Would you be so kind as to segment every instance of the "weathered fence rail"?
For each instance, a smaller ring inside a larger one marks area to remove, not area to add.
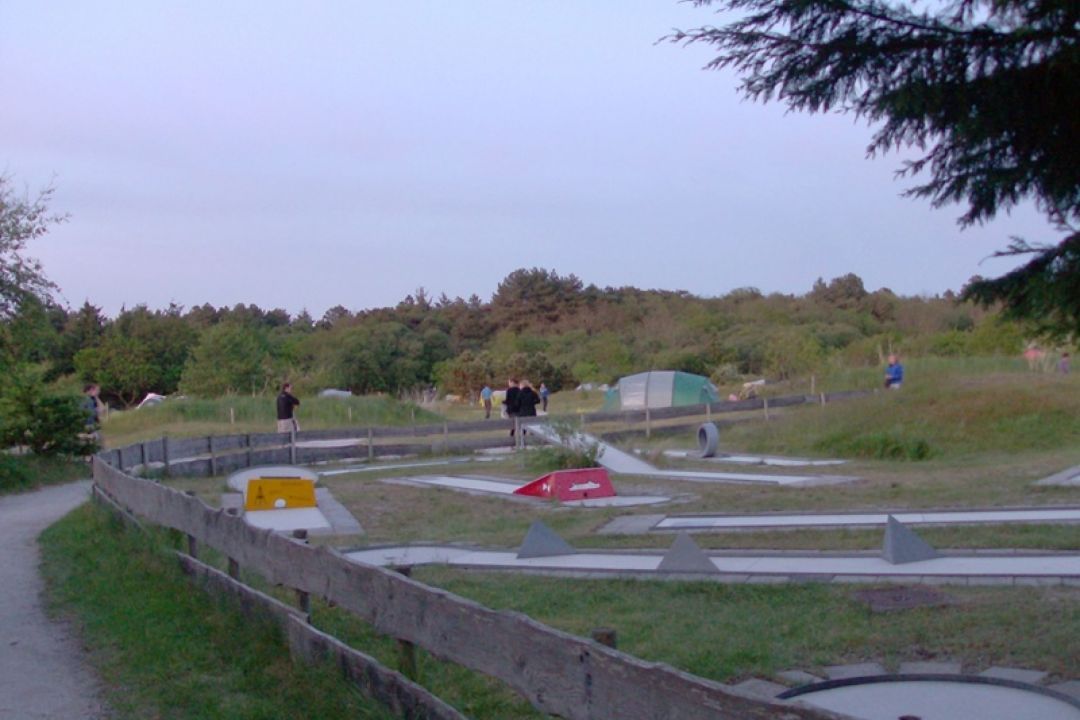
[[[235,435],[156,439],[105,451],[100,455],[108,464],[123,470],[154,467],[162,468],[166,474],[180,476],[203,476],[223,474],[247,467],[266,464],[305,464],[352,459],[374,460],[381,457],[428,453],[463,453],[506,446],[513,421],[506,418],[465,422],[451,422],[399,427],[364,427],[303,431],[295,433],[258,433]],[[616,426],[602,433],[605,437],[616,438],[641,429],[649,432],[657,422],[657,430],[671,431],[692,426],[704,417],[762,410],[767,418],[769,410],[806,404],[820,404],[866,395],[872,391],[845,391],[829,394],[801,395],[639,411],[581,414],[576,420],[585,426]],[[549,417],[519,419],[525,425],[547,422]],[[682,424],[670,422],[681,418],[697,420]]]
[[[190,542],[209,545],[229,558],[230,567],[253,571],[270,582],[327,600],[365,620],[381,633],[419,646],[440,657],[504,681],[543,712],[574,720],[620,719],[625,720],[686,720],[704,718],[823,720],[842,717],[825,711],[751,697],[715,682],[685,673],[663,664],[644,661],[586,639],[551,628],[518,613],[493,610],[440,589],[429,587],[391,570],[352,562],[331,548],[309,546],[270,531],[251,527],[242,518],[209,507],[197,498],[146,479],[136,478],[108,464],[106,457],[97,456],[93,464],[95,485],[123,508],[154,523],[188,534]]]

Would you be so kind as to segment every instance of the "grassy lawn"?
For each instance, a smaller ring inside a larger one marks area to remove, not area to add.
[[[175,398],[146,408],[112,412],[104,419],[102,433],[107,447],[115,447],[160,437],[164,434],[177,437],[266,432],[275,432],[276,408],[274,396],[233,396],[215,399]],[[438,421],[440,416],[428,410],[383,395],[345,398],[302,397],[296,416],[302,429],[405,425]]]
[[[810,669],[848,662],[879,661],[894,668],[900,661],[937,659],[961,661],[968,671],[979,671],[993,664],[1040,668],[1061,677],[1074,677],[1080,650],[1080,588],[943,588],[945,605],[874,614],[853,596],[867,587],[803,584],[779,586],[621,580],[584,580],[458,571],[430,566],[414,570],[417,578],[496,608],[517,610],[551,626],[585,636],[596,627],[611,627],[617,630],[620,649],[642,658],[665,662],[695,674],[723,681],[773,675],[788,668]]]
[[[280,632],[268,621],[245,617],[233,606],[193,588],[160,543],[162,532],[149,537],[124,528],[103,510],[86,504],[42,534],[43,570],[53,608],[75,619],[106,688],[108,703],[117,718],[270,719],[274,718],[379,719],[390,717],[341,679],[333,667],[313,667],[292,663]]]

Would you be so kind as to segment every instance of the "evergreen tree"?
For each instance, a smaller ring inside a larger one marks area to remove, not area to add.
[[[1035,253],[1031,263],[1001,278],[973,282],[965,295],[986,303],[1002,301],[1013,315],[1039,320],[1045,329],[1065,333],[1080,331],[1080,205],[1080,4],[1073,0],[960,0],[919,10],[913,2],[893,0],[693,0],[696,6],[718,5],[736,18],[725,26],[678,31],[667,37],[674,42],[711,44],[720,51],[707,68],[733,68],[742,75],[741,93],[753,100],[779,99],[792,109],[813,112],[844,110],[880,124],[867,151],[872,155],[907,145],[926,152],[903,165],[901,176],[926,175],[926,181],[907,190],[908,195],[929,199],[934,206],[966,201],[961,226],[984,221],[1030,198],[1065,235],[1056,245],[1029,245],[1019,240],[1001,254]]]

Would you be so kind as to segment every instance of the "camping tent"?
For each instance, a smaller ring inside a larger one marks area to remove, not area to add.
[[[605,397],[604,411],[608,411],[652,409],[718,402],[719,396],[716,388],[706,377],[677,371],[650,371],[621,378],[615,387],[609,390]]]

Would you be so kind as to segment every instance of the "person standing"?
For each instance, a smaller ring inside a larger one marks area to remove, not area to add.
[[[491,409],[492,411],[492,400],[493,392],[489,385],[485,384],[481,390],[480,395],[485,412],[485,419],[490,419]]]
[[[1064,352],[1058,362],[1057,368],[1059,373],[1065,375],[1070,374],[1070,355],[1068,352]]]
[[[282,433],[289,433],[299,431],[299,427],[294,415],[294,409],[301,403],[292,393],[292,384],[287,382],[282,385],[280,394],[277,397],[276,410],[277,408],[277,432]]]
[[[891,354],[888,358],[888,365],[885,372],[885,380],[884,384],[886,389],[900,389],[902,384],[904,371],[895,354]]]
[[[516,397],[517,409],[517,417],[526,418],[536,417],[537,413],[536,407],[540,402],[540,398],[536,391],[531,385],[528,379],[522,378],[519,390]],[[526,427],[522,424],[521,431],[521,441],[523,447],[524,445],[527,433]]]
[[[85,413],[85,434],[96,442],[100,442],[100,411],[102,403],[99,397],[100,393],[100,386],[96,383],[89,383],[84,386],[84,398],[82,402],[82,408]]]
[[[550,392],[545,383],[541,382],[538,392],[541,403],[541,409],[545,414],[548,409],[548,400]]]
[[[517,397],[518,417],[533,417],[537,416],[537,405],[541,403],[541,397],[532,386],[528,379],[522,379]]]
[[[511,421],[510,437],[513,438],[515,434],[514,426],[513,422],[518,412],[518,401],[519,389],[517,380],[514,378],[509,378],[503,402],[506,415]]]

